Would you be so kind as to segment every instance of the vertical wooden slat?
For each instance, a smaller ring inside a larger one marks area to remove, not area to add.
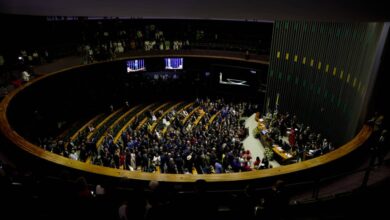
[[[324,130],[324,134],[343,142],[353,136],[356,129],[360,125],[357,120],[367,107],[362,105],[366,102],[362,90],[368,86],[373,62],[372,58],[376,50],[376,45],[383,25],[368,23],[346,23],[324,22],[292,21],[275,21],[272,40],[267,90],[265,102],[265,108],[269,99],[270,109],[275,110],[276,95],[280,93],[279,104],[279,109],[282,113],[287,111],[297,115],[301,121],[316,128]],[[361,83],[361,89],[352,86],[355,78]],[[306,63],[302,65],[302,59],[306,56]],[[336,67],[336,76],[332,74]],[[327,64],[330,68],[326,74]],[[296,62],[295,54],[299,57]],[[317,67],[321,61],[321,68]],[[276,58],[279,51],[280,57]],[[313,58],[313,66],[310,66]],[[349,83],[346,82],[349,75]],[[294,82],[298,79],[298,85]],[[285,58],[288,52],[288,59]]]

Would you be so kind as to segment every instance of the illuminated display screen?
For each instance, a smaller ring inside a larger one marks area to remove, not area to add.
[[[165,58],[165,69],[183,69],[183,58]]]
[[[138,59],[134,60],[128,60],[126,63],[127,67],[127,71],[128,73],[133,72],[142,71],[146,70],[145,68],[145,64],[143,59]]]

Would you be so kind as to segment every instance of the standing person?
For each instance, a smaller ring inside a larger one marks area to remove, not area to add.
[[[215,163],[215,173],[223,173],[223,168],[221,163],[217,160]]]
[[[269,161],[267,157],[264,157],[260,166],[260,167],[264,169],[268,169],[269,167]]]
[[[291,128],[289,136],[289,143],[291,147],[295,146],[296,141],[295,130],[294,128]]]
[[[30,75],[27,71],[23,71],[22,74],[22,78],[24,82],[26,82],[30,81]]]
[[[128,204],[127,200],[124,200],[118,210],[119,220],[128,220]]]
[[[377,165],[380,166],[382,165],[385,157],[388,151],[387,138],[387,130],[383,130],[380,134],[379,138],[377,138],[376,142],[375,142],[373,147],[371,149],[373,152],[373,157],[371,161],[371,165],[374,166],[376,161],[377,163]]]
[[[271,191],[269,194],[265,199],[264,207],[265,209],[263,215],[264,213],[264,219],[284,219],[285,215],[286,215],[289,202],[289,199],[286,192],[285,187],[285,182],[282,180],[277,180],[274,184],[271,189]]]
[[[257,155],[256,160],[253,165],[254,165],[254,169],[259,169],[261,164],[261,161],[259,155],[258,157]]]
[[[91,191],[88,186],[86,178],[84,176],[80,176],[80,177],[76,179],[75,184],[76,195],[74,204],[75,206],[75,211],[80,219],[88,219],[89,215],[94,212],[92,212],[92,195]]]
[[[250,57],[249,52],[250,51],[246,50],[245,54],[245,58],[247,61]]]

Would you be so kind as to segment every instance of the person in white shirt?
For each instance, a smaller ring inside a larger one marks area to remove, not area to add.
[[[154,165],[156,166],[160,166],[161,160],[161,159],[160,155],[156,154],[155,155],[153,158],[153,160],[152,160]]]
[[[88,128],[89,132],[93,132],[94,128],[92,125],[88,125]]]
[[[30,79],[30,75],[27,71],[23,71],[22,73],[22,77],[23,81],[28,82]]]
[[[70,159],[77,160],[78,160],[78,156],[76,152],[73,150],[72,151],[70,155],[69,154]]]
[[[169,126],[170,124],[170,122],[166,120],[165,116],[163,119],[163,123],[165,126]]]
[[[127,201],[123,201],[122,205],[119,207],[118,211],[119,219],[122,220],[128,220],[128,209],[127,205],[128,203]]]
[[[96,190],[96,195],[104,195],[105,194],[105,190],[102,186],[98,184],[96,187],[96,188],[95,192]]]
[[[185,110],[183,110],[183,115],[186,117],[188,114],[189,113]]]

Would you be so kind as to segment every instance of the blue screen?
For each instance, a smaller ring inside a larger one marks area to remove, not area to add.
[[[183,58],[165,58],[165,69],[183,69]]]
[[[128,74],[130,72],[134,72],[141,71],[145,70],[144,60],[142,59],[138,59],[134,60],[129,60],[125,63],[127,63],[127,70]]]

